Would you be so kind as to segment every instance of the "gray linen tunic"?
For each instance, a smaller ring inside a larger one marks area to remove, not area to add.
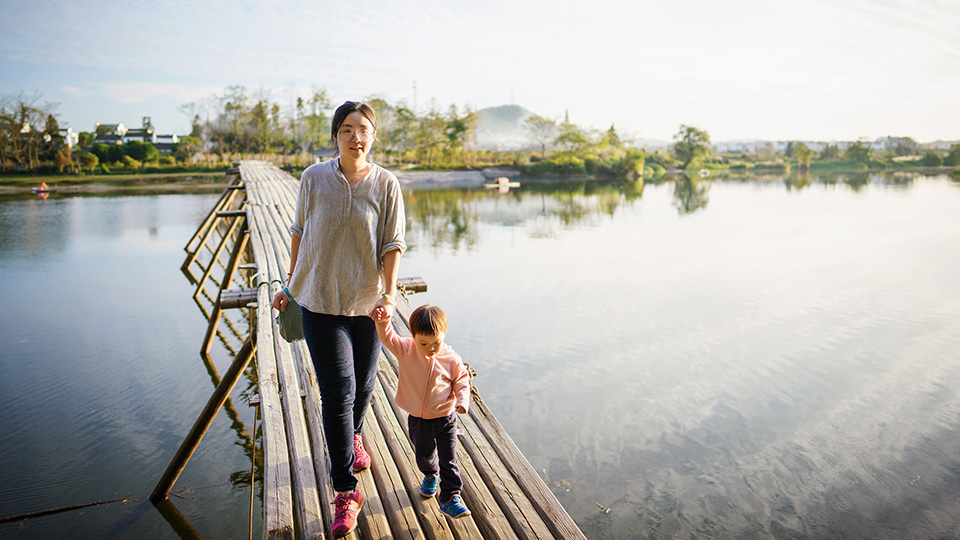
[[[307,167],[302,174],[295,219],[289,230],[301,238],[297,261],[288,287],[291,294],[303,308],[315,313],[350,316],[367,315],[385,289],[382,282],[382,255],[393,249],[405,250],[405,212],[399,182],[393,173],[375,164],[370,163],[370,172],[352,188],[340,170],[338,158]]]

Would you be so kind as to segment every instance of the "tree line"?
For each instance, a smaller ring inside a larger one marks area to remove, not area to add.
[[[633,178],[646,174],[658,175],[669,170],[712,168],[750,169],[757,166],[796,167],[803,172],[820,163],[844,161],[861,168],[882,168],[904,163],[926,166],[960,166],[960,144],[945,153],[929,150],[919,159],[913,159],[921,146],[908,136],[889,140],[887,150],[881,154],[861,140],[842,150],[834,144],[816,152],[800,141],[789,142],[784,153],[769,151],[714,154],[707,130],[681,124],[669,149],[647,152],[621,136],[612,124],[606,131],[588,129],[568,121],[536,115],[524,119],[523,126],[529,145],[525,151],[485,151],[477,148],[477,113],[470,105],[441,108],[433,101],[426,111],[417,111],[402,100],[392,103],[376,95],[366,99],[378,114],[377,159],[388,165],[413,166],[425,169],[455,169],[513,165],[529,175],[599,175]],[[234,84],[220,93],[179,107],[190,119],[191,131],[165,155],[150,143],[133,141],[122,144],[95,143],[96,132],[80,132],[77,149],[71,149],[60,136],[55,104],[43,102],[40,92],[1,96],[0,104],[0,167],[4,170],[49,168],[75,172],[114,168],[140,169],[149,164],[198,163],[213,167],[248,157],[278,158],[290,166],[304,166],[334,147],[328,132],[336,104],[326,89],[316,87],[303,94],[290,89],[284,96],[261,87],[254,90]]]

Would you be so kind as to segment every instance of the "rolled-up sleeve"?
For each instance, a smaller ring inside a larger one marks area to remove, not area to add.
[[[296,211],[294,220],[289,229],[292,234],[298,237],[302,238],[304,230],[304,226],[306,219],[307,211],[306,207],[310,200],[307,193],[309,183],[304,177],[306,169],[301,177]]]
[[[391,173],[392,180],[387,185],[385,201],[382,211],[383,219],[380,242],[379,253],[380,257],[393,250],[399,250],[401,254],[406,250],[405,235],[405,212],[402,194],[399,183]]]

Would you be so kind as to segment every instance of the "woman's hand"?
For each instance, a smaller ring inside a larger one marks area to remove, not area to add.
[[[371,318],[378,322],[389,320],[395,312],[396,303],[391,296],[385,294],[380,296],[377,302],[371,311]]]
[[[285,311],[287,305],[290,302],[282,290],[277,292],[273,300],[271,307],[281,312]]]

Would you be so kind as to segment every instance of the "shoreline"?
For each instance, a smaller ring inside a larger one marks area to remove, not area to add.
[[[48,182],[48,194],[92,194],[126,192],[135,193],[147,192],[168,193],[221,190],[224,186],[223,178],[225,171],[173,174],[167,173],[152,173],[141,175],[121,175],[80,177],[72,176],[17,177],[9,180],[0,175],[0,195],[40,194],[32,190],[42,182]],[[480,171],[394,171],[403,189],[482,188],[485,183],[498,176],[506,176],[513,180],[544,182],[571,180],[592,180],[617,179],[613,177],[589,175],[570,176],[549,174],[540,176],[524,176],[517,170],[497,169]],[[853,171],[808,171],[808,175],[881,174],[911,173],[924,175],[939,174],[951,175],[960,170],[956,167],[919,167],[910,169]],[[758,169],[750,171],[712,170],[705,179],[737,178],[742,179],[757,176],[783,175],[789,177],[797,174],[793,172],[784,175],[782,171]],[[645,181],[659,181],[679,174],[667,174],[654,177],[644,177]]]

